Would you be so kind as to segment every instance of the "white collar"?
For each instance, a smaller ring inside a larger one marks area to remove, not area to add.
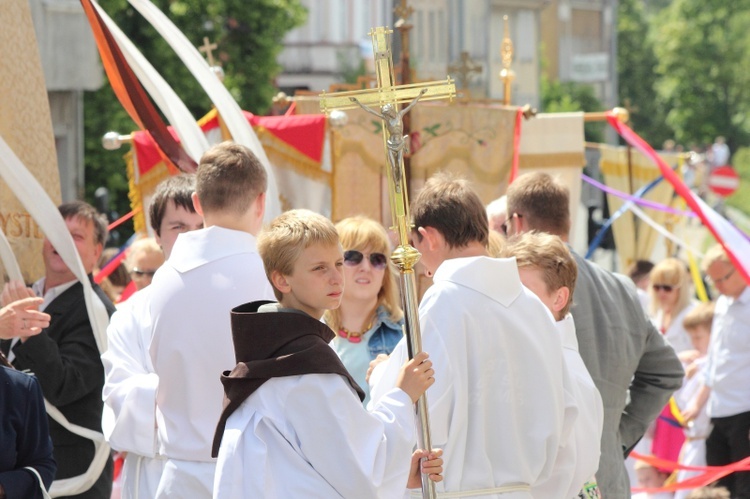
[[[170,256],[167,262],[179,272],[185,272],[225,257],[238,254],[256,252],[256,240],[254,236],[247,232],[214,226],[184,233],[178,236]]]
[[[451,282],[467,287],[483,294],[493,300],[507,307],[522,293],[522,287],[515,258],[492,258],[485,256],[473,257],[454,258],[443,261],[437,269],[433,278],[434,282],[444,281]]]
[[[568,313],[562,320],[556,322],[557,329],[561,334],[561,338],[563,347],[577,352],[579,349],[576,333],[575,323],[572,314]]]

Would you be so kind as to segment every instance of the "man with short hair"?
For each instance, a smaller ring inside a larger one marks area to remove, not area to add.
[[[34,283],[31,290],[19,282],[7,283],[1,301],[5,303],[36,294],[44,299],[40,308],[51,316],[49,327],[28,336],[29,331],[19,330],[13,340],[3,341],[0,346],[17,369],[33,372],[38,379],[46,400],[58,409],[69,422],[101,433],[102,404],[101,392],[104,381],[104,372],[85,301],[83,287],[46,237],[43,246],[45,277]],[[108,455],[101,471],[92,470],[90,477],[84,477],[94,458],[95,450],[93,441],[69,431],[51,417],[49,426],[57,468],[56,481],[70,479],[80,483],[73,487],[79,494],[68,496],[78,499],[109,499],[112,486],[112,462]],[[107,221],[90,205],[80,200],[60,205],[59,210],[73,239],[82,263],[96,296],[104,305],[110,316],[114,311],[114,306],[90,276],[100,256],[107,237]]]
[[[704,371],[703,382],[691,404],[683,413],[689,422],[698,416],[705,405],[713,427],[706,441],[706,461],[709,466],[721,466],[736,462],[750,456],[750,372],[750,287],[721,246],[717,244],[708,250],[702,263],[704,271],[720,294],[716,302],[709,346]],[[736,472],[719,479],[718,484],[728,489],[733,498],[750,499],[750,472]]]
[[[424,296],[419,308],[423,349],[429,352],[436,370],[435,383],[427,392],[433,447],[444,449],[444,481],[435,485],[440,493],[508,499],[530,499],[532,488],[550,477],[559,450],[577,415],[575,404],[566,407],[565,383],[569,378],[563,366],[562,344],[551,315],[538,298],[522,286],[514,259],[492,259],[487,254],[488,223],[484,206],[466,181],[438,174],[428,181],[416,199],[412,210],[414,223],[413,244],[422,255],[421,261],[434,282]],[[375,368],[371,377],[373,405],[395,385],[399,368],[407,357],[407,347],[403,339],[387,361]]]
[[[102,356],[106,377],[103,393],[103,398],[114,414],[114,421],[105,426],[105,435],[113,448],[127,453],[123,464],[121,494],[123,498],[154,498],[165,461],[164,456],[158,455],[156,410],[156,392],[159,380],[154,371],[148,349],[152,336],[150,312],[148,306],[151,298],[149,286],[137,292],[121,305],[112,318],[108,330],[109,349]],[[203,217],[195,211],[191,198],[195,190],[195,174],[182,174],[170,177],[159,184],[149,207],[149,222],[164,253],[164,258],[169,258],[176,239],[182,233],[203,228]]]
[[[231,335],[230,312],[235,306],[254,300],[273,299],[273,292],[256,249],[255,235],[260,231],[263,221],[267,180],[265,169],[250,150],[239,144],[224,142],[209,149],[201,159],[196,175],[196,191],[192,197],[196,212],[203,215],[205,228],[179,235],[169,258],[156,274],[150,287],[151,300],[149,304],[153,334],[148,351],[159,383],[156,392],[156,412],[159,454],[166,456],[164,471],[154,496],[158,499],[211,498],[216,462],[211,456],[212,439],[221,410],[223,389],[219,380],[222,372],[236,365]]]
[[[672,393],[681,387],[683,371],[676,354],[646,316],[637,297],[634,284],[627,277],[611,273],[572,252],[578,266],[578,276],[571,312],[575,322],[580,354],[602,397],[604,410],[601,456],[596,478],[603,497],[630,497],[630,488],[624,464],[624,459],[662,409]],[[567,243],[570,228],[569,191],[546,173],[528,173],[517,178],[508,189],[508,217],[506,223],[509,237],[531,231],[545,232],[556,235]]]

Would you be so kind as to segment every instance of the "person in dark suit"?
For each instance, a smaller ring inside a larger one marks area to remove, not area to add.
[[[64,262],[49,240],[45,238],[43,248],[45,277],[34,283],[31,289],[23,287],[23,283],[12,282],[5,286],[1,299],[3,304],[36,295],[44,298],[40,308],[51,316],[50,326],[35,334],[23,323],[10,340],[3,341],[0,346],[16,369],[33,373],[38,379],[44,396],[71,423],[100,433],[103,406],[102,397],[104,374],[99,352],[87,311],[84,296],[84,288]],[[112,484],[112,462],[108,454],[103,470],[89,469],[95,454],[94,442],[71,432],[50,417],[49,426],[58,468],[56,480],[72,479],[66,482],[74,492],[65,497],[80,499],[110,499]],[[59,208],[73,239],[84,267],[89,277],[101,253],[107,236],[106,220],[89,204],[79,201],[62,204]],[[111,316],[115,307],[99,287],[92,282],[92,288]]]
[[[45,491],[49,488],[54,477],[56,465],[52,455],[52,447],[42,393],[37,380],[31,376],[14,370],[3,354],[0,352],[0,443],[0,499],[24,498],[33,499],[40,499],[44,497],[43,486]],[[0,325],[5,325],[16,320],[16,311],[9,307],[0,308]],[[49,321],[42,315],[37,317],[43,324]]]

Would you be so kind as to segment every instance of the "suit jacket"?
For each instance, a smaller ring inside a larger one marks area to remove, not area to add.
[[[642,309],[633,283],[627,277],[611,273],[573,253],[578,266],[578,275],[571,312],[574,318],[580,354],[602,398],[604,409],[604,420],[599,468],[595,476],[603,497],[621,498],[630,497],[630,489],[624,463],[624,456],[641,438],[650,422],[654,420],[670,397],[682,385],[683,369],[673,349],[655,328]]]
[[[86,308],[82,284],[78,282],[51,301],[44,311],[51,315],[50,326],[38,335],[31,337],[24,343],[17,343],[13,350],[15,357],[13,364],[16,369],[34,373],[39,381],[45,398],[59,409],[70,422],[100,432],[103,407],[102,392],[104,381],[104,371]],[[54,448],[54,457],[58,464],[56,479],[62,479],[80,475],[86,471],[94,455],[94,445],[90,440],[70,433],[49,417],[49,426]],[[110,316],[114,313],[114,306],[99,287],[92,282],[94,290],[105,305]],[[108,481],[111,488],[111,467],[106,467],[100,481]],[[85,497],[101,497],[97,494]],[[107,480],[107,469],[110,473]]]
[[[50,439],[46,414],[41,391],[37,380],[31,376],[0,365],[0,483],[3,487],[8,498],[42,499],[42,493],[38,479],[32,472],[23,468],[32,467],[37,471],[47,487],[51,485],[55,472],[55,464],[52,454],[52,443]]]

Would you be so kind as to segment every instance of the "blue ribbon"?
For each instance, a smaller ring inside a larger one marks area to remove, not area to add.
[[[605,236],[615,221],[630,209],[635,203],[632,201],[628,201],[609,218],[602,226],[595,236],[590,245],[585,256],[586,259],[590,259],[593,255],[594,251],[600,246]],[[663,176],[659,176],[648,184],[642,187],[635,192],[633,196],[639,198],[643,197],[661,182],[664,178]]]

